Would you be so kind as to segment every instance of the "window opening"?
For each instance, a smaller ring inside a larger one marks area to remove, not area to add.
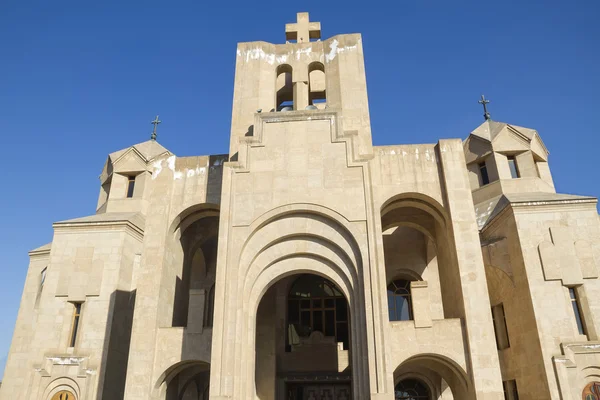
[[[349,349],[348,310],[346,299],[338,288],[330,281],[316,275],[306,274],[298,278],[292,286],[288,295],[288,345],[299,344],[299,337],[308,337],[313,331],[319,331],[325,336],[335,337],[337,342],[343,343],[345,349]]]
[[[46,267],[41,271],[40,278],[40,283],[39,290],[41,291],[43,288],[45,282],[47,271],[47,267]]]
[[[507,326],[505,313],[503,303],[492,307],[492,315],[495,335],[496,337],[497,349],[500,350],[510,347],[510,343],[509,339]]]
[[[414,319],[413,318],[412,304],[410,286],[410,281],[406,280],[396,280],[389,284],[387,289],[389,318],[390,321],[405,321]]]
[[[80,322],[81,312],[82,303],[74,303],[74,310],[72,322],[72,326],[70,338],[70,343],[69,347],[74,347],[76,342],[79,326]]]
[[[135,184],[135,176],[129,176],[128,178],[127,197],[128,198],[132,198],[133,196]]]
[[[482,183],[482,186],[490,183],[486,165],[485,162],[481,162],[483,163],[478,164],[479,169]]]
[[[398,383],[395,388],[395,400],[430,400],[430,395],[429,390],[426,385],[419,381],[415,379],[405,379]]]
[[[569,290],[570,298],[577,325],[579,334],[582,335],[586,335],[585,327],[584,325],[578,297],[577,293],[575,288],[571,287]]]
[[[507,156],[508,163],[511,175],[513,179],[519,178],[520,176],[517,163],[515,156]]]
[[[503,381],[503,385],[504,399],[507,400],[519,400],[519,397],[517,387],[516,380],[509,380],[507,381]]]

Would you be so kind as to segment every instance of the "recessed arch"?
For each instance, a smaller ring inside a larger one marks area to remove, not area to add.
[[[188,226],[202,218],[213,216],[220,216],[220,209],[219,205],[211,203],[202,203],[200,204],[196,204],[185,209],[178,214],[169,225],[169,229],[168,230],[169,234],[174,234],[178,229],[180,233],[184,232]]]
[[[242,322],[236,325],[236,336],[245,338],[242,342],[236,343],[235,352],[238,356],[235,365],[240,374],[246,376],[244,385],[235,388],[233,394],[237,399],[255,396],[254,377],[254,369],[248,369],[247,366],[254,366],[256,362],[255,345],[256,320],[259,304],[264,295],[275,283],[287,277],[301,273],[309,273],[321,276],[331,281],[345,294],[352,315],[351,328],[353,340],[352,363],[353,384],[356,394],[368,393],[367,378],[369,374],[361,369],[366,368],[364,360],[369,357],[366,347],[365,332],[361,327],[366,325],[364,307],[359,307],[364,301],[362,270],[363,258],[354,236],[352,225],[340,215],[324,207],[310,204],[297,204],[280,207],[259,217],[247,228],[249,232],[248,238],[242,247],[239,257],[237,284],[238,302],[233,306]]]
[[[64,377],[60,377],[50,382],[44,391],[42,399],[46,400],[50,400],[58,393],[62,391],[70,392],[75,395],[75,400],[81,400],[81,393],[80,388],[77,382],[70,378]]]
[[[425,353],[416,355],[405,360],[399,365],[394,372],[395,381],[399,377],[412,372],[414,370],[430,371],[440,376],[449,386],[455,399],[474,400],[474,396],[473,389],[467,374],[465,370],[457,363],[449,357],[443,355],[432,353]]]

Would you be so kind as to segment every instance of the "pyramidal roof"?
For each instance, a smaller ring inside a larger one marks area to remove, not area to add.
[[[539,136],[535,130],[502,122],[495,121],[488,119],[470,133],[491,142],[501,133],[504,128],[509,128],[515,131],[530,140],[531,140],[537,135]]]
[[[168,150],[155,140],[149,140],[144,142],[136,144],[127,148],[114,152],[109,155],[110,158],[113,163],[126,153],[131,149],[135,149],[145,160],[147,162],[153,159],[158,156],[166,153],[171,154]]]

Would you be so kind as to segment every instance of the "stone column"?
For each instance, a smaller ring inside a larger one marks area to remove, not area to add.
[[[464,301],[464,317],[469,354],[472,383],[477,399],[500,400],[504,398],[498,355],[496,347],[487,285],[478,231],[462,143],[460,139],[439,140],[438,149],[446,191],[446,207],[450,217],[448,229],[454,239],[457,266],[459,271],[461,288]]]
[[[189,289],[189,302],[187,322],[187,333],[202,333],[203,331],[205,317],[206,299],[206,289]]]
[[[416,328],[421,328],[432,327],[432,322],[430,310],[430,304],[428,284],[427,281],[412,281],[410,284],[413,312],[413,317]]]
[[[130,400],[147,400],[152,398],[151,393],[154,382],[152,382],[156,342],[161,306],[159,299],[161,280],[164,265],[173,175],[169,169],[163,168],[162,173],[158,174],[155,179],[148,188],[151,201],[145,224],[145,234],[141,262],[137,274],[137,288],[126,381],[124,398]],[[166,167],[167,160],[162,160],[162,166]]]

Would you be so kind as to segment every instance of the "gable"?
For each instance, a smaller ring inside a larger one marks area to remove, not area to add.
[[[488,155],[492,153],[492,146],[490,142],[472,134],[467,140],[464,145],[464,148],[466,163],[469,164]]]
[[[494,151],[499,152],[515,152],[526,151],[530,150],[529,145],[527,138],[515,130],[505,127],[496,137],[493,142]]]
[[[123,173],[145,171],[147,167],[146,162],[142,158],[138,152],[133,150],[134,149],[129,149],[126,153],[122,155],[119,159],[113,162],[113,168],[114,172],[119,173]]]
[[[548,152],[540,137],[536,134],[533,138],[530,145],[532,153],[539,158],[544,161],[548,161]]]

